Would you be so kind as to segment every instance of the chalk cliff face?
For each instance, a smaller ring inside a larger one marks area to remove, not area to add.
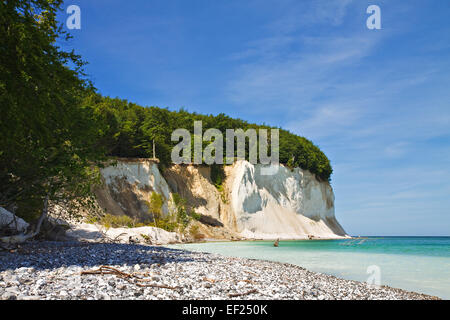
[[[162,195],[164,203],[162,210],[164,214],[168,214],[169,204],[171,194],[166,181],[161,175],[157,164],[153,161],[145,159],[124,159],[117,161],[116,165],[101,169],[101,173],[105,183],[103,187],[99,188],[95,191],[99,205],[108,213],[116,215],[126,215],[143,220],[148,216],[148,205],[152,191]]]
[[[273,175],[263,175],[261,165],[253,165],[245,161],[238,161],[234,165],[225,167],[226,178],[222,190],[218,191],[211,181],[210,168],[206,166],[175,165],[165,170],[163,175],[159,172],[157,164],[149,160],[136,160],[120,160],[117,165],[101,169],[106,184],[96,192],[99,204],[110,213],[119,215],[124,214],[139,218],[148,215],[147,201],[153,191],[163,195],[164,203],[163,211],[167,214],[173,204],[171,200],[172,193],[177,193],[187,200],[188,205],[196,212],[213,218],[221,222],[227,232],[222,231],[222,237],[226,238],[233,234],[246,238],[269,239],[303,239],[309,236],[324,238],[339,238],[347,235],[336,219],[334,213],[334,194],[328,182],[319,182],[310,172],[298,168],[291,170],[283,166],[276,166]],[[210,232],[210,236],[218,236],[217,233]],[[208,229],[203,230],[208,234]]]
[[[334,217],[334,195],[331,187],[328,182],[320,182],[309,172],[298,168],[291,170],[283,166],[276,166],[274,175],[263,175],[262,165],[253,165],[244,161],[239,161],[230,169],[227,182],[230,192],[231,208],[236,221],[236,227],[240,234],[248,238],[261,238],[272,239],[277,238],[292,239],[305,238],[311,236],[326,238],[334,238],[338,236],[345,236],[345,232]]]

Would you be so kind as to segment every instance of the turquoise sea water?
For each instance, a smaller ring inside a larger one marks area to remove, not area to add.
[[[369,266],[379,266],[381,284],[402,289],[435,295],[445,299],[450,299],[450,237],[369,237],[362,239],[302,241],[281,241],[278,248],[273,246],[273,241],[219,242],[213,242],[193,244],[174,245],[170,247],[203,252],[217,253],[228,256],[259,259],[290,263],[301,266],[309,270],[332,275],[342,278],[351,280],[366,281],[370,275],[367,270]]]

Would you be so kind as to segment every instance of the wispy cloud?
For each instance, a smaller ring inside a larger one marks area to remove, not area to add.
[[[347,10],[350,5],[356,1],[352,0],[327,0],[301,1],[292,0],[284,2],[284,6],[289,9],[285,11],[284,15],[268,24],[267,28],[270,32],[274,32],[279,34],[296,32],[301,28],[315,26],[326,25],[330,25],[334,27],[338,26],[342,24],[347,13]]]
[[[346,89],[338,71],[354,64],[369,54],[379,40],[369,40],[360,33],[346,37],[331,38],[327,37],[294,37],[268,38],[250,44],[250,48],[241,55],[247,57],[252,54],[252,62],[243,63],[236,72],[236,77],[227,87],[228,96],[235,104],[258,104],[260,108],[271,110],[275,106],[283,111],[296,110],[307,110],[315,100],[335,92],[340,88]]]

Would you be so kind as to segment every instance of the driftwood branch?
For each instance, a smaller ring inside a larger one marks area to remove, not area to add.
[[[230,294],[229,295],[230,298],[244,296],[249,295],[254,293],[258,293],[258,290],[257,289],[253,289],[244,293],[240,293]]]
[[[85,271],[81,272],[81,275],[100,275],[111,274],[115,275],[120,278],[125,279],[139,287],[146,287],[163,288],[167,289],[176,290],[181,289],[181,287],[174,287],[166,285],[155,284],[145,283],[153,280],[140,278],[135,274],[130,274],[109,266],[100,266],[98,269]]]
[[[176,285],[175,287],[162,284],[147,283],[153,281],[150,279],[141,278],[135,273],[127,273],[119,270],[113,267],[107,266],[101,266],[97,269],[84,271],[81,272],[81,275],[106,275],[110,274],[126,280],[131,283],[139,287],[148,287],[169,289],[174,290],[178,290],[182,288]],[[243,293],[236,293],[227,295],[231,298],[250,295],[254,293],[258,293],[258,289],[253,289]],[[225,281],[223,280],[212,280],[214,279],[203,278],[203,281],[212,282]],[[249,280],[238,280],[243,281],[250,283],[254,283]],[[144,275],[148,275],[146,272]]]

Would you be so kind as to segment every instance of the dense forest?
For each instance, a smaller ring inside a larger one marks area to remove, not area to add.
[[[251,124],[243,120],[229,117],[224,114],[215,115],[205,115],[194,113],[190,113],[182,109],[178,111],[171,111],[167,109],[155,107],[142,107],[124,100],[111,98],[92,93],[85,99],[84,104],[86,108],[92,108],[96,119],[101,125],[102,144],[108,155],[123,157],[152,157],[152,144],[155,140],[156,150],[156,155],[161,161],[163,165],[169,165],[171,161],[171,151],[177,142],[171,142],[171,133],[178,128],[184,128],[193,134],[194,130],[194,121],[202,121],[204,131],[210,128],[217,128],[225,135],[226,129],[259,129],[263,128],[270,129],[270,127],[261,125]],[[291,167],[299,167],[309,170],[322,180],[329,180],[332,171],[329,161],[322,151],[308,140],[280,128],[280,162]],[[246,148],[248,153],[248,142]]]
[[[0,182],[0,207],[17,207],[20,215],[45,209],[48,201],[68,201],[74,199],[83,199],[94,183],[98,182],[98,168],[108,156],[131,157],[152,157],[153,140],[156,146],[156,155],[164,166],[170,165],[171,150],[176,143],[171,141],[171,133],[178,128],[184,128],[193,133],[194,120],[203,120],[203,129],[216,128],[225,133],[225,129],[268,128],[221,114],[215,116],[190,113],[182,109],[177,111],[154,107],[143,107],[125,100],[102,97],[87,79],[84,70],[85,62],[72,51],[65,51],[57,44],[69,37],[55,17],[63,5],[63,0],[0,0]],[[293,167],[297,166],[311,171],[321,180],[330,180],[332,169],[326,156],[311,141],[280,129],[280,162]]]

